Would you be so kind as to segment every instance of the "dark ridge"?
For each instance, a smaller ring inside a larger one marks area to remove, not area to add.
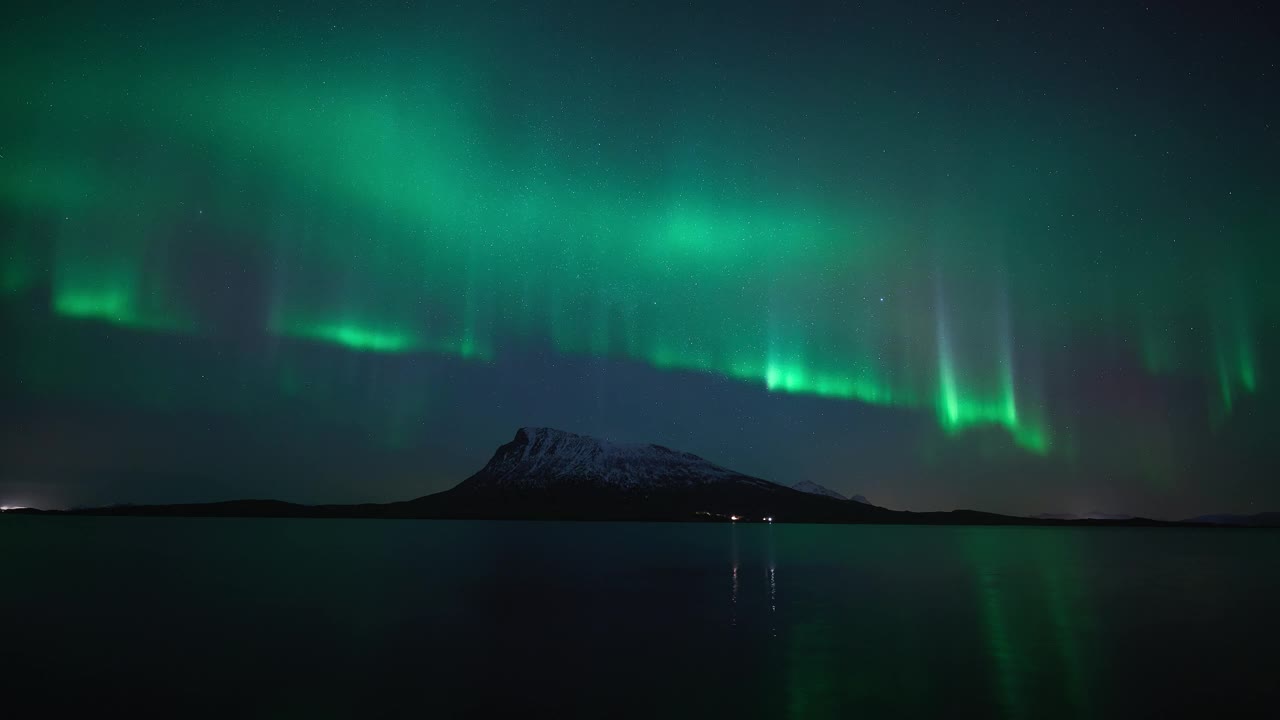
[[[692,454],[656,445],[616,443],[548,428],[520,428],[511,441],[499,447],[485,466],[450,490],[402,502],[344,505],[303,505],[268,499],[251,499],[220,502],[153,505],[123,505],[62,511],[12,510],[7,513],[54,515],[211,517],[464,519],[837,523],[1056,526],[1214,526],[1203,518],[1181,523],[1138,518],[1110,519],[1074,519],[1017,517],[970,510],[943,512],[906,512],[877,507],[856,496],[857,502],[792,488],[730,470]]]
[[[1226,514],[1216,514],[1198,516],[1182,521],[1186,523],[1198,523],[1214,525],[1245,527],[1280,527],[1280,511],[1258,513],[1250,515]]]

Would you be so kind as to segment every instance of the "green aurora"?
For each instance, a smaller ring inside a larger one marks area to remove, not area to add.
[[[1083,69],[1071,84],[1045,64],[1009,69],[1006,85],[978,79],[1003,61],[997,49],[961,63],[944,37],[891,53],[891,41],[858,26],[787,58],[773,52],[788,42],[698,12],[682,24],[658,23],[617,47],[585,26],[629,24],[628,10],[602,11],[573,27],[515,8],[428,9],[302,17],[260,8],[226,16],[210,7],[176,16],[158,6],[132,11],[33,11],[15,27],[1,55],[8,71],[0,179],[5,296],[59,317],[178,337],[250,334],[337,346],[354,353],[443,355],[485,364],[518,347],[545,345],[562,355],[637,360],[658,369],[720,375],[770,392],[804,394],[930,413],[948,436],[981,426],[1002,427],[1019,447],[1036,455],[1071,452],[1072,408],[1059,390],[1100,351],[1151,374],[1199,383],[1215,423],[1270,382],[1267,358],[1279,297],[1268,277],[1277,260],[1273,127],[1264,153],[1231,141],[1231,127],[1262,121],[1238,114],[1209,143],[1196,141],[1202,116],[1165,111],[1143,77],[1121,78],[1114,93]],[[206,264],[244,268],[259,289],[233,302],[201,284]],[[1117,44],[1096,52],[1117,62],[1140,52]],[[1159,74],[1160,62],[1146,58],[1133,71]]]

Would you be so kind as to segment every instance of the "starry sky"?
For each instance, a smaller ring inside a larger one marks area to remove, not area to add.
[[[1265,3],[936,3],[544,2],[19,3],[0,43],[5,109],[0,115],[0,321],[3,325],[0,501],[41,507],[271,497],[301,502],[389,501],[446,489],[476,469],[522,425],[544,425],[621,440],[659,442],[783,484],[808,479],[895,509],[974,508],[1013,513],[1110,511],[1163,517],[1280,507],[1280,450],[1273,449],[1280,220],[1277,48]]]

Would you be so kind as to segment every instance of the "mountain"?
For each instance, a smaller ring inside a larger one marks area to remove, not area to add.
[[[398,505],[396,511],[417,515],[460,517],[522,517],[572,519],[729,519],[735,517],[757,521],[769,518],[837,522],[871,521],[891,511],[867,506],[850,507],[834,498],[805,492],[727,469],[695,455],[658,445],[614,442],[549,428],[520,428],[511,441],[499,447],[483,468],[450,490]]]
[[[573,487],[588,487],[633,493],[677,489],[727,483],[741,483],[774,489],[782,486],[724,468],[695,455],[654,444],[620,443],[543,427],[526,427],[518,430],[512,441],[500,447],[484,467],[456,487],[459,492],[485,493],[495,491],[561,490]]]
[[[791,486],[793,489],[812,494],[830,497],[842,500],[849,499],[841,494],[815,482],[806,480],[797,483]]]
[[[872,505],[864,495],[856,494],[847,498],[841,494],[815,482],[806,480],[797,483],[791,486],[793,489],[812,494],[829,497],[841,500],[846,500],[866,505]]]
[[[1204,523],[1216,525],[1242,526],[1249,527],[1280,527],[1280,512],[1272,512],[1255,513],[1254,515],[1220,514],[1204,515],[1182,521],[1189,523]]]
[[[615,442],[543,427],[520,428],[511,441],[500,446],[482,468],[450,490],[399,503],[307,506],[273,500],[237,500],[214,503],[165,505],[125,505],[64,511],[12,510],[8,512],[48,515],[120,515],[214,517],[495,519],[697,521],[1003,525],[1177,525],[1148,519],[1072,519],[1015,517],[975,511],[923,512],[894,511],[872,505],[859,495],[850,500],[811,481],[788,487],[729,469],[692,454],[653,444]]]

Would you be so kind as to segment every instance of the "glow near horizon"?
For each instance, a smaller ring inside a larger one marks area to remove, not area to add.
[[[627,358],[661,369],[717,374],[769,390],[929,411],[948,435],[979,426],[1000,426],[1023,449],[1043,454],[1052,450],[1053,424],[1037,372],[1046,338],[1035,331],[1044,300],[1007,287],[1003,242],[974,240],[987,226],[963,227],[967,212],[955,211],[955,235],[917,241],[918,228],[864,192],[833,202],[823,182],[814,194],[781,192],[786,183],[746,171],[714,134],[665,140],[665,149],[716,145],[715,160],[645,161],[643,145],[592,143],[591,133],[567,142],[552,121],[501,132],[485,114],[485,94],[446,61],[410,64],[389,77],[377,66],[348,65],[317,88],[291,59],[267,68],[193,62],[191,84],[154,70],[134,79],[125,65],[68,73],[52,91],[56,111],[23,111],[27,124],[67,130],[76,112],[133,135],[171,138],[162,148],[143,140],[122,160],[104,132],[12,153],[0,200],[35,217],[4,268],[3,290],[22,293],[40,278],[41,227],[52,227],[51,309],[60,316],[153,331],[191,334],[218,331],[190,304],[183,279],[168,272],[188,233],[270,272],[268,307],[261,308],[260,333],[375,353],[434,353],[483,362],[520,343],[545,342],[562,354]],[[1208,313],[1213,319],[1207,363],[1140,308],[1134,314],[1143,361],[1153,374],[1189,365],[1212,383],[1220,417],[1259,385],[1256,343],[1241,280],[1233,279]],[[768,149],[749,153],[741,164],[764,162]],[[600,154],[611,151],[631,159],[610,164]],[[954,274],[965,288],[946,291]]]

